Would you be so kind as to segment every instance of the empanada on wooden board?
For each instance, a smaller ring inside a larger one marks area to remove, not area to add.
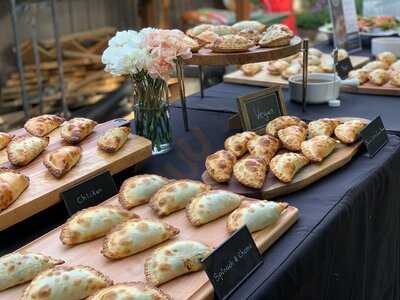
[[[64,121],[64,118],[54,115],[45,114],[30,119],[25,123],[24,127],[26,131],[32,135],[40,137],[46,136],[47,135],[55,129],[59,127]]]
[[[128,138],[130,132],[130,128],[126,127],[116,127],[108,130],[97,140],[97,144],[100,149],[106,152],[108,152],[112,153],[118,151],[126,142]]]
[[[220,150],[206,157],[205,166],[208,172],[213,179],[218,182],[225,182],[229,181],[233,171],[233,167],[237,160],[236,156],[232,152],[228,150]]]
[[[27,135],[23,136],[16,137],[7,145],[7,153],[9,162],[14,166],[19,167],[26,166],[38,156],[45,150],[49,143],[49,137],[38,137]]]
[[[90,119],[84,118],[73,118],[62,125],[60,133],[62,139],[66,142],[71,144],[75,144],[79,143],[92,133],[97,124],[98,123]]]
[[[70,171],[80,160],[81,156],[82,148],[75,146],[65,146],[56,150],[46,153],[43,160],[44,165],[55,178],[60,178]]]
[[[19,197],[28,187],[30,183],[30,178],[16,171],[9,169],[4,168],[0,168],[0,211],[1,211],[9,207],[12,203],[16,201]]]
[[[7,146],[14,136],[15,135],[3,132],[0,132],[0,150],[2,150],[7,147]]]

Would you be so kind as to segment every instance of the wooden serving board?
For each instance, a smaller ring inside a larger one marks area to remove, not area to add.
[[[273,75],[269,74],[265,68],[267,63],[262,62],[263,70],[253,76],[246,76],[240,69],[224,76],[224,82],[242,84],[261,86],[266,86],[277,85],[283,87],[288,87],[288,81],[280,76]],[[360,67],[369,61],[369,57],[357,56],[350,56],[350,59],[354,68]],[[322,55],[328,55],[327,53]],[[344,89],[344,87],[341,88]]]
[[[59,227],[20,249],[26,251],[39,252],[65,260],[68,265],[89,265],[109,276],[115,282],[145,281],[144,272],[144,262],[159,245],[132,256],[119,260],[111,261],[102,256],[101,251],[103,238],[72,247],[63,246],[59,239],[60,229]],[[180,234],[173,240],[194,240],[202,242],[214,247],[218,246],[229,237],[226,227],[226,216],[200,227],[194,227],[188,222],[184,209],[162,219],[166,222],[180,229]],[[213,299],[213,289],[204,271],[201,271],[182,276],[160,286],[160,288],[175,299]],[[263,253],[298,220],[298,209],[290,206],[283,213],[280,219],[273,225],[253,234],[257,246]],[[18,300],[26,284],[0,292],[0,300]],[[143,217],[157,218],[148,205],[143,205],[133,209],[133,211]],[[107,203],[118,204],[117,197],[113,197]],[[167,243],[172,241],[167,241],[163,245]]]
[[[8,161],[6,153],[1,152],[1,167],[5,167],[15,169],[26,175],[30,178],[30,184],[26,191],[9,207],[0,213],[0,230],[3,230],[47,208],[60,201],[60,193],[70,188],[78,183],[102,172],[107,170],[114,174],[119,172],[151,156],[151,141],[139,136],[131,135],[125,145],[117,152],[113,154],[106,153],[97,149],[97,138],[108,129],[119,125],[114,120],[98,125],[95,129],[93,133],[80,143],[82,150],[81,159],[75,167],[61,179],[57,179],[50,174],[42,162],[43,156],[49,151],[54,150],[66,144],[59,137],[59,129],[55,130],[50,136],[50,143],[46,150],[37,158],[27,166],[22,168],[15,168]],[[15,134],[22,134],[23,130],[17,130]]]
[[[375,85],[369,82],[367,82],[357,87],[347,86],[342,86],[341,89],[342,91],[350,93],[362,94],[381,95],[396,96],[400,96],[400,87],[397,87],[389,83],[383,84],[385,85],[379,86]]]

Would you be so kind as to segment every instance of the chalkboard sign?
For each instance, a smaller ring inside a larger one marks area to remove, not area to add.
[[[106,171],[69,189],[61,193],[61,198],[64,202],[70,216],[78,211],[88,207],[96,205],[100,203],[117,194],[117,188],[113,179],[110,172]]]
[[[268,122],[280,116],[287,114],[286,106],[280,87],[273,87],[261,91],[244,96],[242,96],[237,99],[242,128],[245,130],[258,131],[264,128]]]
[[[226,299],[240,284],[246,280],[248,276],[254,272],[263,262],[262,256],[260,254],[248,229],[247,226],[243,226],[226,241],[209,255],[203,262],[206,273],[210,280],[214,288],[214,290],[219,299]]]
[[[115,118],[112,122],[119,127],[130,127],[131,121],[126,119],[120,118],[116,119]]]
[[[364,128],[360,133],[360,137],[364,144],[370,157],[373,157],[388,141],[386,130],[380,117],[377,117]]]
[[[340,78],[343,79],[347,78],[348,74],[353,68],[351,61],[349,57],[346,57],[346,58],[337,62],[336,67],[337,72]]]

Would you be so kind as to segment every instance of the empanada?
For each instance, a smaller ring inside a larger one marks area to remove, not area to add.
[[[267,162],[262,158],[254,155],[250,155],[243,158],[236,163],[234,167],[233,173],[236,179],[242,184],[248,187],[256,188],[258,189],[262,187],[266,176],[267,166]]]
[[[42,152],[45,150],[49,143],[49,137],[38,137],[26,135],[16,137],[8,144],[7,148],[7,152],[8,158],[11,164],[18,167],[24,166],[28,164],[38,156]]]
[[[0,150],[3,150],[10,142],[13,139],[14,135],[3,132],[0,132]]]
[[[43,164],[54,177],[59,178],[63,177],[69,171],[77,164],[80,159],[82,151],[80,147],[76,146],[64,146],[60,148],[45,154],[43,161]]]
[[[383,69],[385,70],[389,68],[389,66],[385,63],[381,61],[372,61],[363,66],[362,69],[363,70],[367,71],[369,73],[377,69]]]
[[[390,80],[390,76],[388,71],[381,69],[376,69],[372,71],[371,71],[368,76],[369,81],[374,84],[379,86],[383,85],[389,81]]]
[[[323,51],[322,53],[319,49],[313,48],[309,48],[308,53],[311,56],[321,57],[323,53]]]
[[[363,121],[359,120],[349,120],[351,121],[347,121],[342,124],[337,126],[334,132],[335,132],[335,136],[343,143],[348,144],[352,143],[356,141],[358,137],[358,135],[366,125]]]
[[[262,37],[259,42],[260,47],[277,47],[289,45],[290,41],[293,36],[293,32],[286,25],[282,24],[274,24],[270,26],[269,26],[265,32],[263,33]]]
[[[43,272],[33,279],[22,295],[21,300],[79,300],[84,299],[95,293],[99,290],[112,285],[113,283],[108,277],[93,268],[86,266],[57,266],[52,269]]]
[[[295,75],[300,74],[301,70],[302,72],[302,67],[300,63],[296,62],[292,62],[290,65],[281,72],[281,76],[285,79],[289,79],[291,76]]]
[[[334,70],[334,61],[332,57],[328,55],[324,55],[326,56],[322,56],[320,60],[320,67],[323,72],[328,73],[332,73]]]
[[[345,59],[349,56],[347,51],[345,49],[341,48],[339,49],[338,50],[338,61],[344,60]],[[331,54],[333,58],[334,52],[331,53]]]
[[[301,143],[306,139],[307,135],[307,129],[301,126],[294,125],[285,128],[278,131],[278,136],[284,148],[285,148],[291,151],[299,151],[301,147]]]
[[[166,216],[174,212],[182,209],[186,207],[191,198],[202,192],[204,192],[210,189],[210,186],[198,181],[188,180],[178,180],[164,186],[154,194],[154,195],[150,200],[149,204],[158,216]]]
[[[287,183],[292,181],[295,175],[298,171],[309,163],[309,161],[303,154],[293,153],[288,153],[280,154],[274,157],[271,161],[269,166],[274,175],[281,181]]]
[[[29,185],[30,181],[28,177],[13,170],[4,168],[0,168],[0,211],[1,211],[7,208],[14,202],[15,202],[22,193]]]
[[[363,84],[369,80],[368,77],[368,72],[362,69],[356,69],[358,70],[353,70],[349,72],[348,77],[348,78],[353,79],[357,79],[359,83],[359,84]]]
[[[162,187],[170,181],[170,180],[164,177],[158,175],[150,174],[145,174],[143,175],[139,175],[129,178],[123,182],[118,195],[120,204],[126,209],[130,209],[134,207],[148,202],[153,195]]]
[[[154,251],[151,257],[147,258],[145,262],[145,275],[146,279],[151,285],[158,286],[179,276],[192,272],[202,270],[203,266],[201,261],[207,257],[212,252],[212,248],[199,242],[187,240],[177,241],[162,247]]]
[[[86,118],[74,118],[62,124],[61,131],[61,138],[67,142],[71,144],[76,144],[80,142],[86,138],[93,130],[98,123],[94,121]]]
[[[400,72],[400,60],[397,60],[397,61],[390,65],[390,71],[399,72]]]
[[[106,237],[103,244],[102,254],[106,257],[112,259],[117,259],[129,256],[161,243],[175,236],[179,233],[180,230],[164,222],[158,220],[144,219],[132,219],[116,226]]]
[[[394,72],[391,77],[390,82],[393,85],[397,87],[400,87],[400,72]]]
[[[132,218],[139,218],[136,214],[131,213],[117,206],[107,205],[101,205],[84,209],[71,216],[63,226],[61,230],[60,239],[64,245],[73,245],[96,239],[105,235],[116,225]]]
[[[254,46],[254,42],[243,37],[238,35],[228,34],[229,35],[225,35],[218,38],[212,43],[211,47],[214,52],[223,52],[221,53],[228,52],[226,53],[235,52],[244,52],[246,51],[253,46]]]
[[[239,207],[228,216],[227,223],[227,227],[229,232],[231,233],[239,229],[243,226],[246,225],[249,231],[252,232],[258,231],[263,229],[270,225],[274,224],[279,218],[284,210],[288,207],[288,203],[282,203],[270,201],[256,200],[244,200]]]
[[[256,30],[259,32],[263,32],[266,28],[266,26],[262,23],[258,21],[250,20],[246,20],[235,23],[234,25],[231,26],[236,30],[238,31],[245,30]]]
[[[232,173],[234,164],[236,163],[236,156],[231,152],[227,150],[220,150],[210,155],[206,159],[205,165],[208,173],[216,182],[227,182],[230,180]]]
[[[244,29],[240,31],[236,34],[238,35],[245,38],[250,41],[254,44],[258,43],[259,39],[260,41],[261,36],[260,32],[256,30],[246,29]]]
[[[341,122],[340,120],[332,118],[322,118],[324,119],[320,119],[313,121],[311,121],[308,125],[308,137],[310,138],[321,135],[330,136],[332,135],[335,129]]]
[[[92,296],[87,299],[89,300],[172,300],[172,298],[159,289],[146,284],[141,282],[132,282],[130,283],[123,283],[114,285],[103,289],[99,291]]]
[[[235,209],[239,206],[242,200],[242,196],[236,194],[228,191],[220,190],[213,190],[211,191],[205,192],[198,195],[192,199],[186,208],[186,213],[187,217],[191,224],[197,226],[205,224],[217,219],[229,213]]]
[[[297,125],[302,127],[307,128],[307,124],[303,121],[297,117],[293,116],[281,116],[274,119],[267,124],[266,129],[266,133],[272,135],[276,137],[278,137],[278,131],[285,128],[290,126]]]
[[[274,156],[279,149],[281,145],[280,140],[271,135],[266,134],[268,135],[259,136],[251,140],[247,145],[248,151],[249,149],[250,154],[264,159],[267,165],[268,165],[273,156]]]
[[[32,135],[40,137],[46,136],[47,135],[55,129],[59,127],[64,121],[64,118],[60,117],[56,115],[45,114],[37,117],[32,118],[27,121],[24,126],[25,130]]]
[[[40,273],[57,265],[64,263],[64,261],[57,259],[38,253],[29,253],[15,252],[4,256],[0,258],[0,291],[4,290],[17,285],[27,282],[31,280]]]
[[[397,58],[395,54],[389,51],[385,51],[378,54],[377,57],[378,60],[383,62],[388,65],[392,65],[395,61],[396,63]]]
[[[267,71],[272,75],[281,75],[283,71],[287,69],[290,65],[288,62],[282,59],[279,60],[268,62],[267,67]]]
[[[109,153],[117,152],[126,142],[130,133],[130,128],[126,127],[115,127],[117,128],[112,128],[107,130],[97,141],[98,148],[106,152],[111,152]]]
[[[246,76],[253,76],[260,72],[262,69],[261,65],[257,63],[253,63],[249,64],[246,64],[241,66],[241,69]]]
[[[209,24],[200,24],[188,30],[187,30],[186,34],[192,37],[196,37],[202,33],[209,30],[212,30],[215,25]]]
[[[258,136],[257,135],[256,133],[249,131],[245,131],[247,132],[238,133],[234,135],[229,137],[225,140],[224,145],[225,149],[230,151],[238,157],[238,158],[244,155],[247,151],[247,145],[250,140]]]
[[[304,155],[312,162],[320,162],[330,154],[334,150],[337,143],[333,138],[323,135],[313,137],[309,140],[305,141],[301,144],[301,150]]]

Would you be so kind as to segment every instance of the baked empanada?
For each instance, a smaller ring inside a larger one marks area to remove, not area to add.
[[[2,150],[9,144],[12,139],[13,139],[14,135],[2,132],[0,132],[0,150]]]
[[[362,69],[356,69],[358,70],[353,70],[349,72],[348,77],[348,78],[353,79],[357,79],[360,85],[368,81],[368,72]]]
[[[299,151],[301,147],[301,143],[306,139],[307,133],[307,129],[301,126],[294,125],[285,128],[278,131],[278,136],[284,148],[285,148],[291,151]]]
[[[218,38],[212,43],[211,47],[214,52],[228,52],[226,53],[235,52],[244,52],[246,51],[253,46],[254,46],[254,42],[243,37],[238,35],[228,34],[229,35],[225,35]]]
[[[55,129],[57,128],[65,121],[64,118],[54,115],[45,114],[37,117],[32,118],[27,121],[24,126],[25,130],[32,135],[40,137],[46,136],[47,135]]]
[[[394,72],[391,77],[390,83],[395,86],[398,87],[400,87],[400,72]]]
[[[194,37],[196,37],[202,33],[206,31],[212,30],[215,25],[209,24],[200,24],[188,30],[187,30],[186,34],[189,36]]]
[[[236,163],[236,156],[231,152],[227,150],[220,150],[210,155],[206,159],[205,165],[208,173],[216,182],[227,182],[230,180],[232,173],[234,164]]]
[[[341,122],[340,120],[332,118],[322,118],[324,119],[320,119],[313,121],[311,121],[308,125],[308,137],[310,138],[321,135],[330,136],[332,135],[335,129]]]
[[[274,175],[281,181],[287,183],[292,181],[295,175],[298,171],[309,163],[309,160],[302,154],[294,153],[286,153],[275,156],[271,161],[269,166]]]
[[[397,61],[390,65],[390,71],[399,72],[400,72],[400,60],[397,60]]]
[[[126,142],[130,133],[130,128],[126,127],[115,127],[117,128],[112,128],[107,130],[97,141],[97,144],[100,149],[106,152],[111,152],[109,153],[117,152]]]
[[[282,59],[279,60],[268,62],[267,67],[267,71],[272,75],[281,75],[283,71],[287,69],[290,65],[288,62]]]
[[[371,71],[368,76],[369,81],[374,84],[379,86],[383,85],[389,81],[390,80],[390,76],[388,71],[381,69],[376,69],[372,71]]]
[[[45,154],[43,161],[43,164],[54,177],[59,178],[63,177],[69,171],[77,164],[80,159],[82,151],[80,147],[76,146],[64,146],[60,148]]]
[[[268,165],[273,156],[274,156],[279,149],[281,145],[280,140],[271,135],[266,134],[268,135],[259,136],[251,140],[247,145],[248,151],[249,149],[250,154],[264,159],[267,165]]]
[[[307,128],[307,124],[303,121],[297,117],[293,116],[281,116],[274,119],[267,124],[266,129],[266,133],[272,135],[276,137],[278,137],[278,131],[287,127],[295,125]]]
[[[250,155],[243,158],[236,163],[234,167],[233,173],[236,179],[242,184],[248,187],[256,188],[258,189],[262,187],[266,176],[267,169],[267,165],[266,161],[262,158],[254,155]]]
[[[241,69],[246,76],[253,76],[260,72],[262,69],[261,65],[258,63],[252,63],[250,64],[246,64],[241,66]]]
[[[224,145],[225,149],[230,151],[238,158],[244,155],[247,151],[247,145],[250,140],[258,136],[257,135],[256,133],[249,131],[245,131],[247,132],[238,133],[234,135],[229,137],[225,140]]]
[[[358,137],[358,135],[366,125],[363,121],[359,120],[349,120],[351,121],[347,121],[342,124],[337,126],[334,132],[335,132],[335,136],[343,143],[348,144],[352,143],[356,141]]]
[[[290,65],[281,72],[281,76],[285,79],[289,79],[291,76],[295,75],[300,74],[301,70],[302,72],[302,67],[300,63],[293,61]]]
[[[372,61],[363,66],[362,69],[363,70],[367,71],[369,73],[377,69],[383,69],[385,70],[389,68],[389,66],[385,63],[381,61]]]
[[[202,270],[203,266],[201,261],[207,257],[212,252],[212,248],[199,242],[187,240],[177,241],[162,247],[154,251],[151,257],[147,258],[145,262],[145,275],[147,282],[154,286],[158,286],[179,276],[192,272]]]
[[[73,245],[96,239],[105,235],[116,225],[126,221],[132,218],[139,218],[136,214],[131,213],[117,206],[107,205],[101,205],[84,209],[71,216],[63,226],[60,235],[60,239],[64,245]]]
[[[57,265],[64,263],[64,261],[57,259],[38,253],[29,253],[15,252],[4,256],[0,258],[0,291],[4,290],[17,285],[27,282],[31,280],[40,273]]]
[[[96,126],[98,122],[85,118],[74,118],[62,124],[61,131],[61,138],[67,142],[71,144],[76,144],[80,142],[86,138],[93,130]]]
[[[106,237],[103,244],[102,254],[106,257],[112,259],[117,259],[129,256],[161,243],[175,236],[179,233],[180,230],[164,222],[158,220],[144,219],[132,219],[116,226]]]
[[[323,53],[323,51],[322,53],[319,49],[313,48],[309,48],[308,53],[311,56],[321,57]]]
[[[324,55],[326,56],[322,56],[320,60],[320,67],[323,72],[328,73],[332,73],[334,70],[334,61],[332,57],[328,55]]]
[[[236,194],[228,191],[220,190],[214,190],[205,192],[198,195],[192,199],[186,208],[186,213],[187,217],[191,224],[197,226],[202,225],[208,223],[225,215],[229,213],[235,209],[239,206],[242,200],[242,196]]]
[[[28,164],[38,156],[42,152],[45,150],[49,143],[49,137],[38,137],[26,135],[16,137],[8,144],[7,148],[7,152],[8,158],[11,164],[18,167],[24,166]]]
[[[118,195],[120,204],[126,209],[130,209],[134,207],[148,202],[153,195],[162,187],[170,181],[170,180],[164,177],[158,175],[150,174],[145,174],[143,175],[139,175],[129,178],[123,182]]]
[[[1,211],[7,208],[14,202],[15,202],[22,193],[29,185],[30,181],[28,177],[13,170],[4,168],[0,168],[0,211]]]
[[[339,49],[338,50],[338,61],[344,60],[345,59],[349,56],[347,51],[345,49],[341,48]],[[333,58],[334,52],[331,53],[331,54]]]
[[[397,58],[395,54],[389,51],[385,51],[378,54],[377,57],[378,60],[383,62],[388,65],[392,65],[395,61],[396,63]]]
[[[89,300],[172,300],[172,298],[159,289],[146,284],[141,282],[134,282],[130,283],[124,283],[118,284],[102,289],[92,296],[87,299]]]
[[[112,285],[113,283],[108,277],[93,268],[86,266],[57,266],[52,269],[43,272],[36,276],[25,290],[20,300],[79,300],[84,299],[95,293],[99,290]]]
[[[282,24],[274,24],[270,26],[269,26],[265,32],[263,34],[258,44],[262,47],[277,47],[289,45],[290,41],[293,36],[293,32],[286,25]]]
[[[228,216],[227,223],[227,227],[229,232],[231,233],[239,229],[243,226],[246,225],[250,232],[253,232],[261,230],[270,225],[274,224],[278,220],[281,215],[282,211],[288,207],[288,203],[282,203],[270,201],[256,200],[244,200],[239,207]]]
[[[186,207],[191,198],[202,192],[204,192],[210,189],[210,186],[198,181],[188,180],[177,180],[164,186],[156,192],[150,200],[149,204],[158,216],[166,216],[174,212],[182,209]]]
[[[258,21],[249,20],[246,20],[235,23],[234,25],[231,26],[236,30],[238,31],[245,30],[256,30],[259,32],[263,32],[266,28],[266,26],[262,23]]]
[[[305,141],[301,144],[301,150],[304,155],[312,162],[320,162],[330,154],[334,150],[337,143],[333,138],[323,135],[313,137],[309,140]]]
[[[246,29],[244,29],[240,31],[236,34],[238,35],[245,38],[250,41],[254,44],[258,43],[259,39],[260,41],[261,36],[260,32],[256,30]]]

